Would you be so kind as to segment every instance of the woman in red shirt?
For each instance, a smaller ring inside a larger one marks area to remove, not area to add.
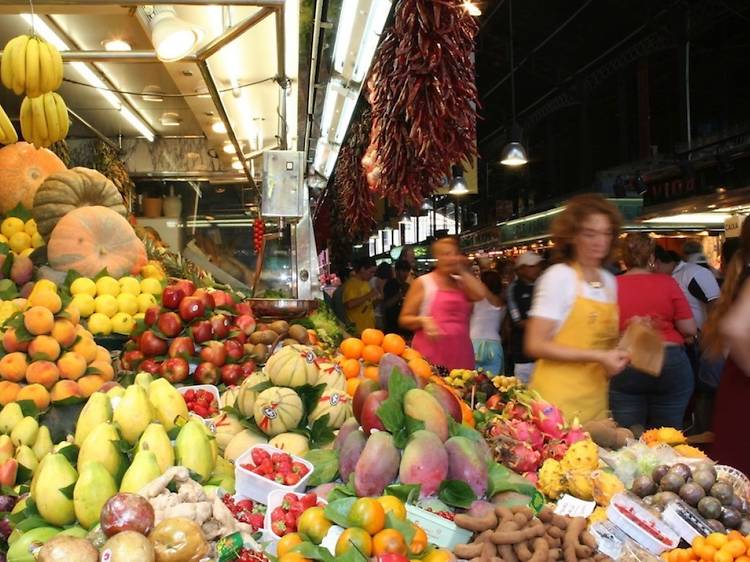
[[[671,276],[650,272],[649,265],[653,256],[654,242],[647,234],[628,234],[623,241],[623,259],[628,271],[617,279],[621,331],[624,331],[630,321],[637,318],[648,318],[654,328],[660,331],[665,343],[665,360],[660,376],[654,377],[629,367],[610,382],[610,405],[614,419],[623,427],[634,427],[646,429],[663,426],[682,428],[684,415],[693,391],[694,383],[690,362],[684,348],[685,339],[695,337],[697,330],[690,307],[681,289]]]

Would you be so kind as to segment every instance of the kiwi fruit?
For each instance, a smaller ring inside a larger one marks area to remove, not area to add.
[[[285,338],[281,343],[282,347],[290,346],[291,345],[298,345],[299,343],[296,339],[290,338]]]
[[[710,490],[710,495],[715,498],[719,500],[721,504],[726,506],[731,505],[735,495],[732,486],[724,482],[718,482],[712,486]]]
[[[269,351],[268,346],[262,343],[258,343],[254,345],[253,350],[251,355],[259,362],[264,362],[268,356]]]
[[[277,320],[269,325],[268,328],[277,334],[286,334],[289,330],[289,325],[287,321],[281,320]]]
[[[288,334],[289,337],[292,338],[301,344],[307,344],[309,341],[309,335],[306,329],[302,325],[296,324],[289,327]]]

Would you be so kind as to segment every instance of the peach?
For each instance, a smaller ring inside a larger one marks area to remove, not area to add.
[[[24,312],[24,324],[29,333],[33,335],[42,335],[49,334],[52,330],[54,326],[54,315],[49,309],[39,306],[34,306]]]
[[[29,342],[27,341],[20,341],[14,328],[10,328],[3,334],[2,344],[5,351],[9,353],[16,352],[26,352],[28,348]]]
[[[73,325],[79,325],[80,319],[80,313],[79,309],[75,306],[68,305],[64,310],[64,314],[69,320]]]
[[[101,388],[100,387],[101,392],[107,392],[113,388],[117,388],[122,386],[117,382],[113,381],[108,381],[103,384]]]
[[[16,397],[16,401],[32,400],[39,410],[44,410],[49,406],[50,400],[50,396],[46,388],[40,384],[31,384],[21,388]]]
[[[87,375],[80,378],[77,382],[80,388],[82,395],[87,398],[96,392],[100,390],[105,383],[104,379],[98,375]]]
[[[83,336],[72,348],[73,351],[82,355],[87,362],[89,364],[96,360],[97,352],[97,345],[94,340]]]
[[[62,302],[60,296],[52,290],[43,290],[32,291],[28,300],[31,307],[39,306],[44,307],[54,314],[58,313],[62,308]]]
[[[93,339],[93,336],[83,325],[79,324],[77,325],[76,326],[76,335],[82,337],[88,338],[89,339]]]
[[[27,357],[24,353],[18,352],[14,352],[6,355],[0,360],[0,377],[8,381],[16,382],[23,381],[28,368]]]
[[[9,403],[15,401],[21,387],[17,383],[8,381],[0,381],[0,405],[4,406]]]
[[[37,360],[56,361],[60,355],[61,350],[60,345],[54,337],[45,335],[40,335],[33,339],[29,345],[27,353],[32,360]]]
[[[89,365],[92,373],[101,376],[104,381],[112,381],[114,378],[114,370],[111,364],[108,362],[96,360]]]
[[[87,368],[87,363],[85,359],[81,354],[74,352],[67,352],[57,361],[57,365],[61,378],[75,381],[84,376]]]
[[[67,349],[74,344],[77,337],[75,326],[70,320],[64,319],[57,319],[54,324],[51,335],[60,345],[63,349]]]
[[[82,390],[77,382],[70,380],[60,380],[55,384],[50,392],[50,398],[53,403],[58,402],[73,397],[78,398],[82,398],[83,396]]]
[[[40,384],[47,388],[51,388],[59,379],[59,371],[55,363],[41,360],[43,361],[35,361],[30,364],[26,371],[26,379],[29,384]]]
[[[111,356],[109,350],[108,350],[102,346],[97,346],[97,354],[95,360],[98,361],[104,361],[111,364]]]

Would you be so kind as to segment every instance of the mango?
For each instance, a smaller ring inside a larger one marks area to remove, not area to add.
[[[257,444],[263,444],[268,442],[267,437],[249,429],[245,429],[234,436],[225,449],[223,457],[232,462],[233,462],[247,450]]]
[[[436,383],[430,383],[425,386],[424,390],[434,397],[443,407],[444,409],[456,422],[461,423],[463,418],[459,399],[447,388]]]
[[[80,447],[93,428],[101,423],[112,421],[112,417],[113,413],[110,398],[106,393],[96,392],[91,395],[83,408],[77,421],[74,439],[74,443]]]
[[[152,451],[142,450],[134,456],[132,463],[125,473],[122,480],[119,491],[124,492],[137,493],[153,480],[159,477],[162,473],[157,462],[156,456]]]
[[[352,418],[347,419],[338,431],[335,439],[333,445],[334,450],[339,451],[342,447],[345,441],[349,434],[359,429],[359,422],[355,418],[351,417]]]
[[[339,472],[344,483],[348,483],[350,475],[354,472],[358,461],[366,445],[367,439],[361,430],[357,430],[349,433],[342,445],[339,452]]]
[[[75,469],[63,455],[58,453],[53,453],[45,457],[38,469],[38,479],[35,485],[33,497],[40,515],[49,523],[59,526],[69,525],[76,520],[72,495],[67,489],[77,481],[78,475]]]
[[[435,433],[444,443],[448,438],[448,424],[446,411],[434,397],[424,390],[420,389],[411,389],[404,395],[404,413],[414,419],[424,422],[424,429]]]
[[[449,461],[448,479],[466,481],[478,497],[483,497],[487,488],[488,467],[474,442],[466,437],[456,436],[448,439],[445,443]]]
[[[399,470],[399,479],[402,484],[417,484],[421,486],[420,493],[422,497],[434,495],[438,492],[441,482],[445,480],[449,470],[449,458],[445,446],[438,436],[428,430],[419,430],[413,433],[403,452]]]
[[[134,445],[151,422],[153,416],[152,407],[146,391],[139,385],[135,384],[128,387],[118,406],[114,409],[113,421],[118,425],[121,435],[129,444]]]
[[[356,464],[354,475],[354,482],[355,490],[358,496],[381,496],[385,487],[393,481],[397,474],[400,457],[399,451],[394,444],[393,438],[390,433],[382,431],[371,434]]]
[[[39,429],[39,424],[35,418],[28,416],[20,421],[13,429],[10,436],[13,444],[17,447],[21,445],[31,446],[35,442]]]
[[[385,353],[380,359],[378,371],[378,380],[381,388],[388,389],[389,380],[394,371],[398,371],[402,375],[407,378],[417,381],[417,379],[405,360],[399,356],[392,353]]]
[[[136,454],[143,450],[151,451],[155,455],[157,463],[162,473],[174,465],[174,451],[170,440],[163,426],[158,423],[150,423],[142,435],[136,448]]]
[[[166,379],[160,378],[154,381],[150,384],[148,394],[149,400],[153,408],[156,419],[161,422],[167,432],[171,431],[176,425],[176,420],[180,418],[184,419],[188,419],[188,410],[184,399],[180,393]]]
[[[214,464],[212,447],[202,422],[191,419],[180,430],[175,443],[176,463],[185,466],[199,477],[202,482],[208,480],[213,470]]]
[[[109,498],[117,493],[117,486],[111,474],[101,463],[92,460],[83,467],[73,493],[74,511],[79,524],[84,528],[89,529],[96,525],[99,521],[101,510]]]
[[[66,536],[71,536],[77,538],[85,538],[88,534],[88,530],[80,526],[76,525],[63,530],[59,535]]]
[[[53,451],[53,445],[49,429],[47,426],[42,425],[39,429],[36,440],[31,448],[39,462],[49,453]]]
[[[15,447],[8,435],[0,435],[0,463],[1,463],[8,459],[13,457],[15,452]]]
[[[5,434],[10,434],[13,429],[24,417],[21,408],[17,402],[10,402],[4,406],[0,412],[0,433]]]
[[[80,471],[85,467],[86,463],[93,461],[99,462],[105,467],[115,480],[119,480],[124,464],[124,460],[117,443],[120,439],[118,432],[112,423],[105,422],[100,424],[93,428],[81,446],[78,457],[77,465]]]
[[[61,529],[53,527],[37,527],[24,533],[14,541],[8,550],[7,555],[8,562],[35,562],[36,558],[31,552],[31,548],[34,543],[38,543],[43,544],[55,536],[60,533]]]

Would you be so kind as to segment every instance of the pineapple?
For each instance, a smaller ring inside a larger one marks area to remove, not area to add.
[[[575,443],[571,446],[565,454],[561,462],[561,467],[564,472],[570,472],[584,470],[592,471],[599,466],[598,448],[589,438]]]
[[[591,474],[593,494],[593,499],[601,506],[607,506],[613,496],[625,490],[623,482],[614,474],[600,470],[596,470]]]
[[[557,499],[566,492],[565,479],[560,464],[557,460],[549,458],[544,462],[539,472],[539,490],[549,499]]]

